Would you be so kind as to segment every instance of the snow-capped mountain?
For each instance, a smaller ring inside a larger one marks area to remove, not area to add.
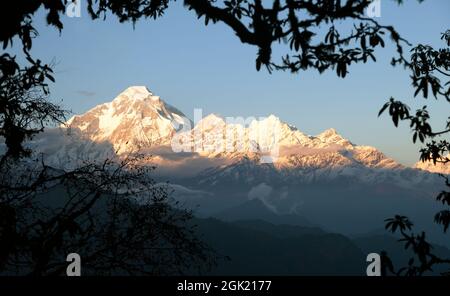
[[[279,169],[303,166],[344,166],[356,162],[370,168],[398,169],[403,167],[372,147],[355,145],[331,128],[316,136],[307,135],[273,115],[258,119],[226,119],[214,114],[204,117],[190,130],[192,122],[180,111],[165,102],[158,96],[154,95],[144,86],[133,86],[126,89],[110,102],[99,105],[81,115],[74,115],[65,125],[94,143],[109,142],[118,154],[163,146],[175,148],[174,143],[180,145],[181,152],[191,152],[207,158],[225,158],[239,160],[244,156],[252,158],[268,155],[273,155],[272,161]]]
[[[299,183],[333,179],[343,177],[371,183],[393,182],[407,186],[413,183],[418,183],[430,177],[418,170],[406,168],[373,147],[356,145],[331,128],[315,136],[307,135],[295,127],[284,122],[274,115],[259,119],[225,118],[215,114],[211,114],[201,119],[192,128],[192,122],[180,111],[166,103],[143,86],[133,86],[126,89],[110,102],[99,105],[81,115],[75,115],[61,128],[61,132],[68,131],[77,137],[64,136],[65,140],[63,144],[53,144],[52,149],[45,148],[40,151],[49,154],[49,158],[62,158],[66,155],[96,159],[104,155],[116,154],[120,157],[137,150],[154,154],[153,160],[161,168],[161,172],[169,172],[173,176],[188,172],[189,177],[195,177],[199,184],[217,184],[226,179],[247,183],[268,182],[278,180]],[[41,136],[36,141],[56,143],[58,141],[43,141]]]
[[[442,160],[435,163],[432,162],[434,161],[427,161],[423,162],[421,161],[417,162],[414,166],[415,168],[434,173],[446,174],[450,175],[450,163],[444,162],[443,163],[444,158]],[[449,154],[445,157],[450,160],[450,154]]]
[[[190,124],[187,120],[183,113],[172,106],[162,101],[159,96],[154,96],[145,86],[134,86],[128,88],[117,96],[114,100],[97,106],[82,115],[76,115],[67,121],[66,125],[70,128],[79,130],[84,136],[95,142],[107,141],[112,144],[115,149],[119,153],[135,150],[139,147],[170,144],[170,140],[173,135],[186,124]]]

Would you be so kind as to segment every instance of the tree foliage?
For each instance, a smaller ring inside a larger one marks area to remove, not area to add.
[[[183,209],[175,202],[171,202],[168,189],[155,183],[151,177],[151,167],[138,165],[144,156],[136,155],[118,161],[109,159],[99,162],[90,161],[70,171],[57,170],[38,161],[33,162],[27,161],[20,164],[16,162],[8,163],[15,171],[0,175],[0,236],[2,243],[0,249],[0,270],[1,274],[38,275],[64,275],[67,267],[66,256],[74,252],[80,254],[82,261],[82,272],[86,275],[170,275],[206,271],[213,262],[214,254],[197,236],[191,223],[192,213]]]
[[[366,16],[365,12],[372,0],[350,0],[346,1],[334,0],[311,1],[307,0],[278,0],[267,2],[259,0],[240,0],[220,1],[198,0],[185,0],[184,4],[189,10],[193,10],[199,19],[203,18],[205,24],[222,22],[232,29],[241,42],[258,47],[255,69],[260,70],[264,65],[269,72],[273,70],[287,70],[295,73],[301,70],[315,69],[321,73],[330,69],[334,69],[339,77],[345,77],[351,64],[361,62],[365,63],[369,60],[376,60],[374,53],[375,47],[384,47],[386,36],[390,37],[397,49],[398,56],[392,62],[400,62],[404,60],[402,45],[407,43],[392,26],[381,25],[374,19]],[[118,17],[121,22],[128,21],[136,22],[140,17],[147,17],[156,18],[162,15],[169,5],[169,1],[128,1],[88,0],[88,11],[93,18],[105,17],[109,11]],[[280,57],[273,58],[272,46],[277,43],[286,44],[288,53]],[[339,29],[339,21],[353,21],[353,28],[348,31]]]
[[[426,100],[432,95],[436,100],[440,99],[450,103],[450,30],[446,30],[441,37],[447,47],[436,49],[428,45],[419,44],[411,49],[411,60],[404,63],[411,73],[412,88],[415,88],[414,97],[420,94]],[[425,105],[414,113],[410,112],[411,108],[402,102],[392,98],[380,109],[379,116],[387,110],[396,128],[400,121],[407,121],[412,132],[412,140],[415,144],[418,140],[426,146],[420,150],[420,159],[424,162],[429,162],[447,164],[449,161],[450,143],[444,137],[450,135],[450,116],[439,130],[435,130],[429,122],[431,117]],[[401,241],[405,242],[405,248],[412,248],[414,252],[418,265],[415,264],[414,257],[410,261],[408,267],[402,268],[399,273],[403,272],[407,275],[420,275],[432,270],[433,264],[450,264],[450,259],[442,259],[432,254],[430,245],[426,240],[425,233],[417,235],[411,232],[412,224],[405,216],[396,216],[395,218],[386,220],[386,228],[393,232],[399,231],[402,237]],[[434,221],[443,228],[446,233],[450,225],[450,189],[440,191],[436,198],[445,208],[434,215]],[[445,180],[445,187],[450,188],[449,175],[441,175]]]
[[[142,156],[133,154],[124,159],[107,159],[102,162],[89,161],[72,170],[66,171],[53,168],[26,146],[26,141],[31,139],[51,124],[60,124],[64,122],[67,112],[51,101],[49,83],[54,81],[53,72],[50,66],[31,56],[32,42],[39,34],[33,26],[33,18],[38,9],[44,8],[48,24],[62,31],[63,25],[61,18],[69,1],[50,0],[20,0],[11,5],[5,2],[0,3],[0,42],[5,50],[19,39],[26,64],[20,65],[17,57],[5,52],[0,57],[0,137],[4,138],[6,149],[1,156],[0,169],[0,274],[63,275],[67,266],[66,257],[69,253],[76,252],[82,256],[84,274],[128,274],[169,275],[207,270],[214,262],[215,254],[196,236],[195,225],[191,224],[192,213],[170,199],[168,187],[157,186],[151,177],[150,167],[137,165]],[[113,10],[129,1],[111,1]]]

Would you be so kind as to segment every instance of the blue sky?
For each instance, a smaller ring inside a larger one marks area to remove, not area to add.
[[[82,14],[80,18],[69,18],[64,16],[64,28],[61,34],[54,28],[47,26],[41,13],[36,19],[36,26],[41,36],[34,41],[32,53],[46,62],[54,61],[56,83],[51,86],[52,97],[57,101],[63,100],[63,105],[75,113],[82,113],[98,104],[112,100],[116,95],[130,85],[145,85],[154,93],[192,118],[194,108],[203,108],[205,115],[213,112],[226,116],[266,116],[272,113],[304,132],[313,135],[331,127],[356,144],[375,146],[401,163],[409,165],[417,161],[419,145],[411,144],[411,134],[406,126],[396,129],[387,118],[377,119],[378,110],[391,95],[407,102],[412,106],[420,107],[427,103],[419,98],[414,99],[408,73],[401,68],[393,68],[388,64],[395,50],[389,46],[377,52],[377,63],[352,66],[346,79],[337,78],[333,71],[320,75],[313,72],[301,72],[297,75],[280,72],[255,71],[255,47],[241,44],[230,29],[221,24],[211,24],[205,27],[203,20],[198,20],[193,12],[186,10],[179,1],[170,7],[165,16],[155,21],[147,20],[139,21],[134,28],[130,23],[121,24],[111,16],[105,21],[90,21],[82,1]],[[450,0],[428,0],[421,4],[411,0],[399,7],[391,0],[382,0],[380,23],[394,25],[401,34],[413,43],[419,42],[442,47],[440,33],[450,28]],[[428,104],[436,123],[442,126],[450,108],[447,103],[431,100]]]

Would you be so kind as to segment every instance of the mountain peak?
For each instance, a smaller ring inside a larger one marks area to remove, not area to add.
[[[349,148],[355,145],[341,135],[333,128],[329,128],[318,135],[315,137],[321,140],[322,142],[330,144],[336,144]]]
[[[432,163],[434,162],[431,160],[423,162],[424,161],[420,161],[415,164],[414,167],[415,168],[434,173],[446,174],[450,174],[450,166],[447,165],[447,163],[441,161],[445,161],[446,159],[450,159],[450,153],[440,159],[437,159],[441,162]]]
[[[215,113],[212,113],[202,118],[198,123],[200,123],[203,125],[210,125],[221,124],[225,124],[224,118],[221,116]]]
[[[331,136],[338,135],[337,131],[335,130],[337,129],[332,128],[328,128],[330,129],[327,129],[318,135],[321,136]]]
[[[152,95],[152,92],[145,86],[130,86],[123,92],[130,93],[139,93]]]
[[[318,138],[325,142],[334,141],[346,140],[343,136],[338,133],[335,128],[329,128],[324,131],[316,136],[316,138]]]
[[[67,123],[71,128],[76,128],[80,130],[94,142],[98,142],[107,141],[113,145],[116,151],[125,152],[157,145],[170,143],[172,137],[178,128],[188,123],[188,120],[182,112],[161,100],[159,96],[156,96],[144,86],[131,86],[122,92],[114,99],[110,102],[99,105],[81,115],[76,115],[70,119]]]
[[[280,119],[276,116],[274,114],[270,114],[267,118],[268,120],[273,121],[280,121]]]
[[[150,98],[154,101],[159,101],[159,97],[158,96],[154,96],[152,92],[145,86],[130,86],[118,95],[113,101],[114,102],[119,102],[131,100],[135,101],[136,100],[144,100],[148,98]]]

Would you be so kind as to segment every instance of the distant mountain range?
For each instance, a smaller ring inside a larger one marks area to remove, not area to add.
[[[91,148],[96,144],[103,154],[112,153],[120,155],[138,151],[143,152],[148,151],[154,154],[154,161],[163,167],[185,167],[202,159],[207,175],[230,173],[236,175],[235,168],[242,164],[249,165],[253,163],[270,163],[270,167],[285,178],[291,176],[306,182],[319,178],[332,178],[340,176],[352,176],[368,182],[382,182],[393,177],[390,173],[386,177],[386,171],[395,172],[396,184],[401,183],[405,177],[408,183],[422,181],[427,175],[403,166],[373,147],[357,145],[341,136],[335,129],[331,128],[315,136],[308,135],[271,114],[267,118],[240,120],[236,119],[232,122],[215,114],[208,115],[195,124],[176,108],[166,103],[159,96],[153,95],[145,86],[134,86],[126,89],[110,102],[99,105],[81,115],[76,115],[68,120],[62,131],[70,131],[69,136],[65,136],[65,140],[70,142],[83,140],[93,142],[92,147],[83,147],[77,145],[84,157],[89,157],[90,153],[99,154]],[[175,151],[171,146],[175,136],[186,151]],[[269,154],[270,144],[277,147],[276,156],[262,161],[260,160]],[[432,171],[438,170],[428,165],[418,163],[416,167]],[[63,154],[70,154],[65,147],[58,147]],[[198,172],[194,169],[193,176]]]
[[[413,168],[403,166],[374,147],[357,145],[342,136],[335,130],[331,128],[315,136],[308,135],[273,115],[263,118],[254,119],[224,118],[212,113],[194,123],[176,108],[168,104],[143,86],[134,86],[126,89],[110,102],[99,105],[81,115],[75,115],[60,128],[49,130],[38,136],[29,144],[45,156],[48,163],[57,167],[71,167],[81,161],[123,157],[127,154],[137,152],[154,155],[150,163],[158,165],[155,178],[162,181],[170,180],[173,191],[173,196],[196,210],[199,216],[233,217],[233,211],[241,221],[246,212],[250,219],[268,219],[269,215],[250,208],[248,202],[252,200],[259,200],[265,209],[273,215],[288,217],[293,215],[329,230],[350,233],[362,232],[381,227],[385,218],[398,213],[412,215],[418,222],[425,221],[428,228],[432,223],[432,217],[437,207],[433,197],[444,185],[443,180],[436,174],[428,172],[438,170],[429,164],[418,164]]]
[[[414,167],[420,169],[431,172],[436,173],[446,174],[446,175],[450,174],[450,165],[447,163],[443,162],[439,162],[433,163],[433,161],[426,161],[424,162],[420,161],[415,164]],[[449,159],[450,159],[450,155],[445,156]]]
[[[216,219],[199,219],[194,222],[198,225],[198,230],[204,240],[220,254],[228,256],[230,260],[220,260],[218,266],[211,271],[211,275],[349,275],[364,276],[367,265],[366,257],[369,253],[385,251],[392,260],[396,269],[407,266],[412,254],[411,250],[405,251],[403,246],[395,237],[385,234],[367,234],[354,237],[348,237],[334,233],[329,233],[317,228],[285,224],[274,224],[259,220],[241,220],[233,222],[223,222]],[[447,259],[450,255],[450,249],[437,245],[433,245],[434,252]],[[437,266],[429,275],[437,275],[441,272],[446,271],[445,266]]]

